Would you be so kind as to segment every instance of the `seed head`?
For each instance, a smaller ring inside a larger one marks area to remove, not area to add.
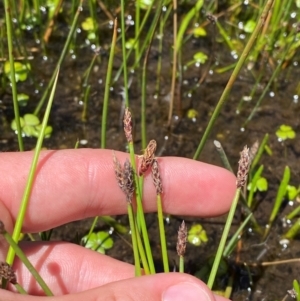
[[[176,248],[178,256],[179,256],[183,257],[185,254],[187,238],[187,228],[184,221],[182,221],[182,223],[179,228],[178,233],[177,246]]]
[[[4,262],[0,262],[0,285],[2,285],[2,279],[7,279],[5,280],[13,284],[16,284],[17,282],[15,273],[12,268],[8,263]]]
[[[123,190],[126,196],[126,201],[129,203],[133,202],[132,201],[134,190],[134,180],[133,169],[129,160],[127,158],[124,164],[123,178],[124,180],[124,190]]]
[[[155,152],[156,150],[157,144],[155,140],[151,140],[148,144],[144,152],[139,168],[139,176],[143,175],[148,169],[152,164],[155,156]]]
[[[240,154],[239,167],[238,166],[237,178],[236,182],[237,188],[242,187],[246,184],[248,174],[250,165],[250,152],[248,147],[246,145],[243,150]]]
[[[131,112],[130,112],[128,107],[126,107],[125,110],[123,122],[124,126],[124,132],[128,143],[132,142],[133,141],[132,134],[132,119]]]
[[[156,189],[156,194],[158,195],[162,193],[163,192],[162,188],[162,184],[159,170],[158,161],[155,159],[153,159],[152,168],[152,177],[154,185]]]

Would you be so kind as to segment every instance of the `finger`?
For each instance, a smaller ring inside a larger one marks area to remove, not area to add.
[[[30,261],[44,279],[55,296],[70,293],[74,293],[104,285],[108,283],[134,277],[134,268],[131,264],[120,261],[74,244],[63,242],[26,242],[21,244],[22,249]],[[38,284],[33,278],[31,274],[17,257],[14,262],[13,268],[16,272],[17,282],[29,293],[35,295],[43,295],[43,291]]]
[[[90,290],[75,294],[46,298],[50,301],[75,301],[79,300],[100,301],[112,300],[116,301],[120,300],[135,301],[178,301],[187,300],[191,301],[195,300],[200,301],[225,301],[226,299],[217,297],[212,294],[204,284],[195,278],[186,274],[174,273],[169,273],[167,274],[159,274],[148,276],[144,276],[136,278],[132,278],[115,282]],[[27,301],[31,300],[36,301],[41,301],[45,299],[42,297],[37,297],[17,295],[7,292],[1,291],[1,295],[0,300],[13,301]]]
[[[46,151],[42,152],[23,227],[24,232],[35,232],[45,230],[75,220],[98,215],[122,214],[126,212],[126,203],[124,194],[118,187],[115,177],[112,159],[112,150],[101,150],[81,149],[76,150]],[[163,203],[164,211],[171,214],[177,214],[199,216],[209,216],[222,214],[228,210],[235,191],[235,177],[225,169],[188,159],[172,157],[158,158],[163,188]],[[0,158],[1,173],[6,175],[0,181],[1,200],[11,214],[12,222],[16,219],[33,155],[32,151],[22,153],[1,153]],[[156,198],[151,176],[147,175],[144,182],[144,198],[143,202],[144,210],[148,212],[156,210]],[[130,155],[123,153],[116,153],[118,158],[122,163]]]

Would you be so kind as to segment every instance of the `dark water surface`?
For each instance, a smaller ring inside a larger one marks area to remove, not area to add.
[[[265,165],[263,176],[269,180],[268,192],[256,194],[255,200],[259,200],[255,215],[260,225],[264,227],[268,220],[285,165],[291,168],[291,185],[298,187],[300,180],[300,157],[299,126],[300,107],[296,93],[296,87],[299,83],[300,75],[297,59],[285,69],[271,86],[256,114],[246,127],[242,130],[243,124],[275,69],[265,60],[250,70],[245,66],[234,85],[227,102],[224,106],[200,158],[203,161],[221,166],[223,165],[212,143],[216,139],[221,142],[235,171],[240,152],[245,144],[251,145],[257,140],[261,141],[267,132],[270,136],[268,144],[273,152],[272,156],[264,154],[260,163]],[[220,38],[210,25],[207,29],[209,35],[203,39],[190,38],[183,47],[182,62],[188,62],[196,52],[202,51],[209,56],[211,65],[191,66],[183,74],[181,89],[182,110],[178,112],[175,108],[171,130],[167,126],[172,64],[171,58],[172,30],[171,25],[164,37],[163,64],[159,93],[155,94],[156,72],[158,53],[158,38],[154,40],[149,58],[147,88],[147,140],[154,139],[158,142],[158,152],[160,156],[180,156],[192,158],[215,106],[230,76],[230,71],[220,74],[216,72],[216,68],[228,66],[236,61],[224,43],[219,43]],[[45,140],[44,146],[50,149],[73,148],[78,138],[82,147],[99,148],[100,144],[101,118],[107,62],[112,31],[106,23],[102,28],[100,60],[95,64],[89,82],[91,88],[86,121],[81,120],[83,108],[82,99],[82,83],[83,75],[95,53],[84,41],[86,36],[85,32],[78,33],[77,38],[81,46],[76,48],[73,55],[69,55],[63,64],[50,120],[53,130],[51,138]],[[279,244],[280,236],[288,230],[280,219],[298,205],[286,202],[267,239],[262,243],[261,236],[250,230],[244,234],[239,254],[232,254],[228,261],[230,272],[235,275],[233,300],[283,300],[287,290],[292,288],[292,281],[298,277],[300,270],[299,265],[294,263],[262,267],[257,263],[276,261],[300,257],[300,245],[298,237],[285,247]],[[34,79],[18,85],[20,92],[26,91],[31,97],[29,105],[25,108],[21,108],[21,115],[33,111],[53,71],[68,31],[63,20],[56,25],[61,29],[54,31],[45,54],[33,41],[33,32],[26,33],[28,40],[28,49],[34,58],[30,61]],[[195,222],[201,222],[208,234],[209,242],[198,247],[187,245],[186,271],[194,274],[206,263],[208,256],[216,250],[222,231],[225,217],[204,220],[186,219],[188,228]],[[121,124],[123,83],[121,78],[112,86],[109,103],[109,113],[107,137],[107,148],[126,151],[126,143]],[[10,128],[10,123],[13,118],[13,109],[10,91],[3,91],[0,100],[1,124],[0,147],[1,151],[14,151],[18,149],[16,136]],[[140,69],[129,75],[132,84],[129,89],[130,105],[135,120],[135,150],[141,150],[140,121]],[[88,232],[90,221],[78,222],[54,229],[54,238],[72,241]],[[166,225],[171,265],[177,261],[176,250],[177,231],[182,218],[172,217]],[[132,262],[132,252],[129,246],[116,237],[114,248],[107,254],[125,261]],[[160,255],[156,216],[148,215],[148,222],[151,240],[155,253],[154,255],[159,267]],[[294,140],[279,141],[274,132],[283,124],[291,125],[297,135]],[[239,113],[237,111],[239,101],[249,95],[262,68],[264,73],[257,92],[249,102],[244,101]],[[114,65],[114,73],[118,70],[123,58],[118,44]],[[36,138],[24,138],[27,151],[35,146]],[[206,70],[210,70],[201,85],[191,92]],[[193,120],[187,117],[188,109],[195,109],[198,115]],[[237,228],[240,222],[240,210],[238,210],[233,230]],[[226,284],[227,277],[223,277],[220,281],[221,286]],[[252,276],[252,285],[245,265]],[[100,223],[99,230],[108,228]],[[127,223],[126,217],[119,217],[123,222]]]

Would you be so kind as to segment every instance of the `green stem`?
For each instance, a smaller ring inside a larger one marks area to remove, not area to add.
[[[224,90],[216,106],[209,123],[206,128],[202,138],[196,151],[193,158],[198,159],[201,153],[210,133],[223,105],[227,99],[233,85],[242,67],[245,62],[250,51],[255,42],[258,35],[263,26],[266,19],[271,9],[274,0],[268,0],[257,22],[257,25],[245,47],[234,69]]]
[[[209,277],[207,285],[210,289],[212,289],[217,272],[223,253],[225,246],[226,241],[229,233],[234,216],[241,190],[239,187],[236,191],[227,219],[225,225],[220,242],[217,252]]]
[[[117,35],[117,19],[115,19],[114,24],[114,28],[111,46],[108,64],[107,68],[107,72],[105,84],[104,98],[103,105],[102,117],[101,128],[101,147],[103,150],[106,146],[106,134],[107,126],[108,106],[110,91],[110,89],[112,74],[115,50]]]
[[[179,271],[180,273],[184,273],[184,256],[179,256]]]
[[[19,148],[20,151],[24,151],[24,148],[22,136],[22,131],[20,122],[19,107],[18,101],[17,98],[17,89],[15,76],[14,59],[13,54],[13,50],[12,35],[13,37],[11,21],[12,19],[11,13],[10,2],[9,0],[5,0],[4,2],[5,8],[5,16],[6,20],[7,36],[8,49],[10,68],[10,78],[12,86],[13,105],[14,109],[14,114],[16,123],[18,140]]]
[[[153,258],[151,250],[149,238],[147,229],[145,219],[142,203],[142,197],[141,188],[139,184],[139,179],[137,175],[137,170],[136,166],[134,150],[134,146],[132,142],[131,142],[127,145],[129,145],[130,159],[134,172],[134,176],[136,185],[136,190],[137,212],[137,223],[140,225],[146,252],[148,262],[151,274],[155,274],[155,270]]]
[[[163,214],[162,207],[161,194],[157,195],[157,211],[159,227],[160,239],[162,255],[164,270],[165,273],[169,272],[169,264],[168,259],[167,248],[165,232]]]
[[[41,129],[39,135],[34,153],[34,155],[29,174],[22,199],[15,226],[13,232],[12,238],[13,238],[15,242],[19,241],[21,231],[30,196],[32,189],[38,161],[42,146],[44,138],[45,131],[48,121],[53,101],[58,77],[58,72],[57,71],[54,83],[44,116]],[[10,246],[7,256],[6,262],[11,265],[13,264],[15,254],[14,251]]]
[[[135,268],[135,276],[141,276],[141,270],[140,266],[139,253],[137,240],[137,236],[135,224],[133,211],[131,203],[128,203],[127,207],[128,211],[129,220],[131,231],[132,243],[134,256]]]
[[[6,231],[3,235],[6,240],[14,251],[16,255],[17,255],[33,276],[39,284],[47,296],[53,296],[53,294],[50,289],[45,282],[31,263],[18,245],[12,237]]]
[[[67,40],[62,51],[59,59],[52,76],[37,106],[34,111],[33,115],[38,115],[48,95],[48,93],[52,86],[55,80],[58,71],[65,57],[72,38],[75,31],[79,15],[82,10],[82,4],[83,0],[80,0],[80,4],[79,5],[72,24],[71,27],[70,31],[68,35]]]

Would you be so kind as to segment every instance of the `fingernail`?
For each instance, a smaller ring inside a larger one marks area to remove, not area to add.
[[[198,285],[194,283],[184,282],[182,282],[170,287],[164,292],[162,297],[162,301],[188,301],[186,300],[193,301],[213,301],[211,297],[209,296],[207,292]]]

